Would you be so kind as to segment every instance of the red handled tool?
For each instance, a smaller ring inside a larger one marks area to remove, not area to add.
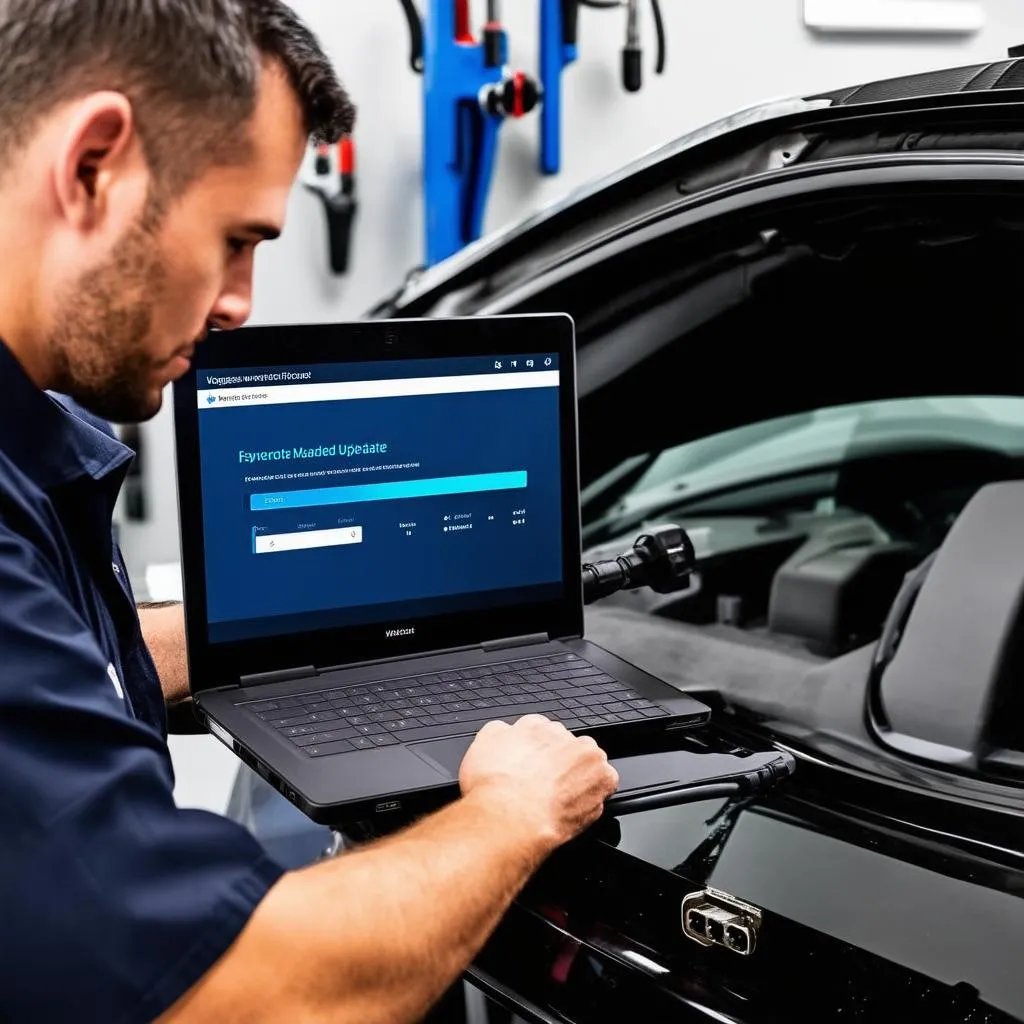
[[[306,188],[322,200],[327,217],[329,249],[331,268],[335,274],[345,274],[349,268],[352,230],[357,208],[355,196],[355,146],[351,137],[345,136],[337,146],[337,162],[338,188],[332,189],[328,185],[332,172],[331,151],[333,147],[321,144],[317,148],[314,163],[316,182],[304,184]]]

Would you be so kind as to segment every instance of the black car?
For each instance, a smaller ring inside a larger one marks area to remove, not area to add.
[[[590,610],[587,633],[601,644],[714,705],[714,727],[695,741],[715,750],[780,746],[798,759],[795,777],[771,795],[647,811],[609,823],[552,858],[515,905],[470,972],[492,1001],[531,1021],[1024,1021],[1024,605],[1024,61],[1010,60],[853,88],[750,110],[686,137],[544,212],[409,280],[370,316],[443,316],[558,310],[574,316],[578,336],[585,556],[621,550],[653,522],[679,522],[693,538],[700,563],[691,588],[678,594],[624,593]],[[232,805],[271,844],[317,833],[275,816],[275,799],[244,782]]]

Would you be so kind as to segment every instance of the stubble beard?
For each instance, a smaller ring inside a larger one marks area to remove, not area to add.
[[[85,273],[60,301],[50,341],[54,368],[54,390],[67,394],[92,413],[113,423],[137,423],[151,419],[161,409],[162,393],[156,381],[157,361],[146,351],[153,324],[153,312],[165,290],[166,274],[157,246],[155,218],[149,213],[125,233],[108,262]]]

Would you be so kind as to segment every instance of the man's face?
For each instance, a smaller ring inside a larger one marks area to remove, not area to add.
[[[149,202],[119,239],[106,259],[76,276],[55,296],[49,341],[55,368],[54,388],[70,395],[96,414],[120,423],[148,420],[160,410],[164,386],[188,372],[193,351],[211,325],[224,330],[241,326],[250,316],[254,246],[281,233],[289,194],[306,146],[299,105],[283,75],[271,67],[264,70],[260,99],[250,128],[251,156],[243,165],[211,168],[163,210]]]

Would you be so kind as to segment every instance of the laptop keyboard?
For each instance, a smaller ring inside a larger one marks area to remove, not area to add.
[[[538,712],[575,730],[667,716],[667,712],[576,655],[569,653],[402,678],[241,704],[312,757],[475,732],[487,721],[498,719],[507,721]]]

